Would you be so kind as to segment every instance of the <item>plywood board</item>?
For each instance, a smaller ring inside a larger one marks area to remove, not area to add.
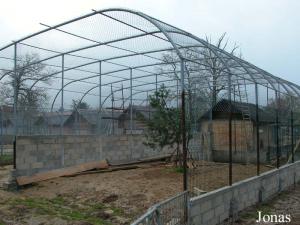
[[[106,169],[109,167],[107,161],[105,160],[101,160],[103,161],[98,161],[86,163],[70,167],[52,170],[50,171],[38,173],[34,175],[30,176],[23,176],[17,177],[17,181],[18,185],[24,185],[32,183],[50,179],[63,176],[70,175],[81,172],[96,169]]]

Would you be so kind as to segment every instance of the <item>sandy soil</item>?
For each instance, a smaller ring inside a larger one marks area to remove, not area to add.
[[[210,191],[229,185],[229,165],[226,163],[204,162],[198,162],[194,170],[191,170],[189,178],[190,187],[196,187],[204,191]],[[252,164],[243,165],[241,164],[233,164],[232,169],[232,181],[233,183],[252,177],[257,175],[257,169],[256,165]],[[261,174],[262,173],[275,168],[271,166],[261,165],[260,170]]]
[[[128,224],[140,215],[144,213],[149,207],[182,191],[182,173],[180,173],[169,164],[157,164],[140,164],[140,168],[128,170],[123,170],[111,172],[82,175],[74,177],[63,177],[41,182],[37,184],[26,187],[14,193],[0,190],[0,225],[4,224],[15,225],[23,224],[52,225],[68,225],[75,224],[80,225],[103,224]],[[197,170],[201,174],[193,180],[202,185],[198,188],[208,191],[228,184],[228,165],[217,163],[204,163],[202,162]],[[233,169],[235,181],[247,178],[256,174],[256,165],[234,165]],[[9,167],[0,167],[0,181],[5,179]],[[95,217],[95,221],[87,220],[88,217]],[[262,167],[262,171],[271,169],[267,167]],[[97,223],[96,218],[100,218],[102,222]],[[73,215],[73,211],[80,215]]]

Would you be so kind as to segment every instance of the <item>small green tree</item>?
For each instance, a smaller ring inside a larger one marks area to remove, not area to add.
[[[144,121],[147,127],[146,138],[147,141],[144,144],[154,149],[161,149],[167,146],[176,147],[174,154],[176,150],[176,163],[179,162],[180,167],[182,164],[182,160],[180,148],[180,144],[182,143],[181,124],[181,120],[180,119],[181,113],[180,109],[173,107],[168,107],[168,103],[170,102],[172,98],[170,90],[167,90],[163,84],[154,94],[149,96],[149,100],[152,111],[150,118],[146,118],[141,114],[139,114],[139,118]],[[187,130],[190,128],[187,126]]]

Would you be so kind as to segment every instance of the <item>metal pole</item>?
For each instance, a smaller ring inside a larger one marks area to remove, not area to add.
[[[1,109],[1,156],[2,156],[4,152],[3,145],[3,108],[2,105],[0,111]]]
[[[62,67],[61,80],[62,78],[61,83],[62,87],[61,96],[61,111],[60,109],[61,113],[60,113],[61,115],[61,123],[60,125],[61,131],[62,141],[63,140],[64,130],[63,129],[63,121],[64,105],[64,53],[62,56],[62,65],[61,65]],[[64,167],[64,145],[63,141],[62,142],[62,164]]]
[[[177,104],[177,108],[179,108],[179,82],[177,78],[177,94],[176,98]]]
[[[233,123],[234,127],[233,125],[234,129],[234,153],[236,153],[237,149],[237,137],[236,139],[237,135],[236,122],[236,120],[234,120]],[[235,87],[237,86],[233,85],[233,101],[236,102],[236,94]]]
[[[292,163],[294,163],[294,120],[293,111],[293,107],[292,105],[291,114],[291,142],[292,158]]]
[[[257,176],[261,175],[260,174],[260,147],[259,140],[260,142],[259,125],[259,113],[258,109],[259,111],[258,103],[259,105],[258,98],[258,86],[256,82],[255,84],[255,90],[256,106],[256,143],[257,159]]]
[[[132,96],[132,68],[130,68],[130,133],[132,134],[133,127],[133,123],[132,118],[133,120],[133,115],[132,108],[133,110],[132,103],[133,105]]]
[[[61,93],[61,106],[60,110],[61,114],[61,124],[60,122],[61,135],[63,135],[63,122],[62,118],[64,110],[64,53],[62,56],[62,62],[61,69],[62,67],[61,78],[61,90],[62,88]]]
[[[17,91],[17,79],[18,81],[17,72],[17,43],[15,43],[14,46],[14,105],[13,109],[14,117],[14,133],[13,150],[13,158],[14,160],[13,165],[14,163],[13,168],[16,169],[16,146],[17,136],[18,126],[17,109],[17,104],[18,100]]]
[[[122,84],[121,88],[122,90],[122,110],[124,110],[124,105],[125,103],[124,96],[123,83]]]
[[[276,165],[278,169],[280,167],[280,163],[279,148],[279,111],[278,113],[279,109],[278,94],[278,93],[279,92],[275,91],[276,109]]]
[[[157,93],[158,87],[158,75],[156,73],[155,78],[155,87]]]
[[[148,120],[150,120],[150,103],[149,94],[147,90],[147,101],[146,105],[148,106]]]
[[[187,154],[186,137],[186,133],[185,114],[185,91],[184,80],[185,76],[184,71],[184,62],[182,58],[181,61],[181,120],[182,136],[182,140],[183,158],[183,190],[186,191],[188,187],[187,186]]]
[[[229,129],[229,136],[228,134],[229,142],[229,176],[229,184],[231,187],[232,183],[232,149],[232,107],[231,86],[231,76],[229,73],[228,80],[228,92],[229,110]]]
[[[99,111],[98,126],[98,134],[101,135],[101,131],[102,109],[102,75],[101,77],[102,73],[102,64],[100,60],[99,65]]]
[[[111,113],[112,127],[112,134],[114,134],[114,97],[112,83],[111,86]]]

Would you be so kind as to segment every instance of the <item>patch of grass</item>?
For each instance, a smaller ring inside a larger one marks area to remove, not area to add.
[[[183,167],[182,167],[176,166],[178,167],[173,167],[167,168],[168,173],[169,172],[182,173],[183,173]]]
[[[175,170],[175,172],[179,173],[183,173],[184,172],[184,168],[182,167],[176,167]]]
[[[0,155],[0,165],[9,165],[13,164],[13,155],[11,154],[6,154],[4,155]]]
[[[272,210],[272,208],[269,204],[265,203],[266,204],[261,204],[256,207],[254,207],[256,208],[242,214],[241,217],[243,219],[254,219],[258,218],[258,211],[261,211],[263,215],[266,214],[271,214]]]
[[[95,225],[110,225],[111,223],[93,215],[94,212],[101,209],[103,210],[104,206],[100,204],[88,205],[84,208],[79,209],[74,206],[70,207],[65,200],[61,197],[57,197],[49,200],[48,199],[38,198],[32,199],[34,198],[17,199],[11,200],[10,203],[11,206],[22,205],[30,209],[34,209],[36,214],[54,216],[59,217],[65,220],[72,221],[85,221]]]
[[[113,210],[115,216],[121,216],[125,215],[124,211],[122,209],[114,207],[111,207],[111,210]]]

